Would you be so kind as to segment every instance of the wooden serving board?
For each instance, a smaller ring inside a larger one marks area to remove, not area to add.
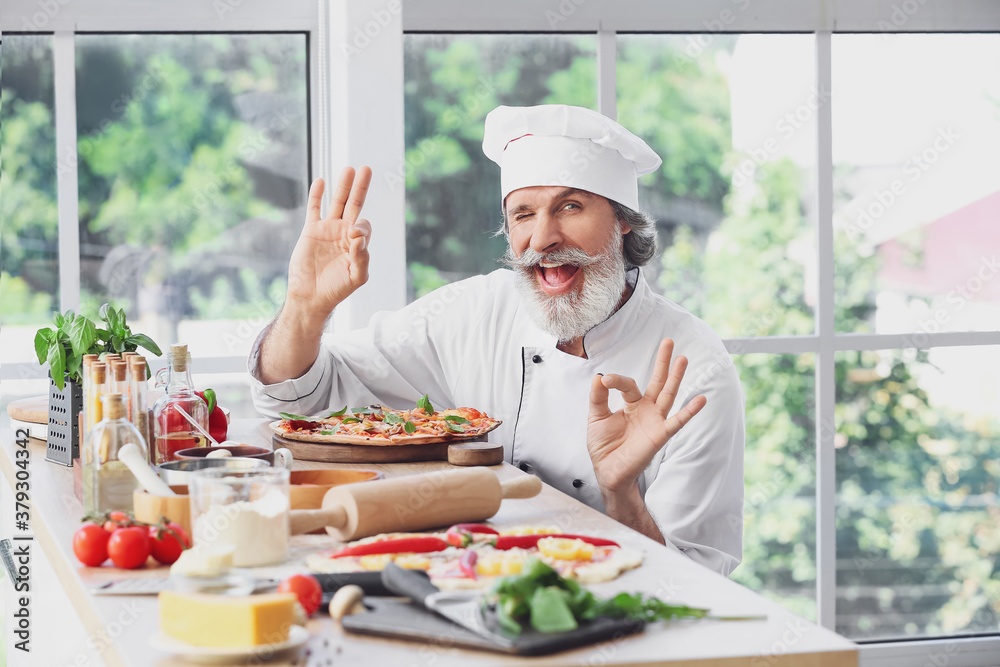
[[[7,408],[8,414],[12,420],[14,420],[36,424],[48,424],[48,396],[40,396],[15,400],[8,404]]]
[[[414,445],[396,445],[376,446],[327,444],[298,441],[285,438],[277,434],[272,434],[273,448],[285,447],[291,451],[295,459],[335,463],[392,463],[442,460],[457,466],[485,466],[501,464],[503,460],[503,445],[485,442],[475,442],[437,443]]]

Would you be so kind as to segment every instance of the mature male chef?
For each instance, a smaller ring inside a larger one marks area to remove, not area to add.
[[[699,319],[650,290],[639,268],[655,254],[653,220],[639,212],[637,177],[657,170],[662,160],[640,139],[609,118],[583,108],[553,105],[521,108],[499,107],[487,115],[483,151],[501,167],[502,208],[509,247],[505,268],[442,288],[393,313],[379,314],[366,329],[324,337],[324,325],[335,307],[367,281],[371,224],[359,218],[371,177],[370,169],[344,169],[325,219],[320,213],[324,184],[319,178],[311,186],[306,223],[291,257],[286,301],[280,313],[257,340],[250,358],[254,404],[262,413],[316,414],[331,407],[377,403],[408,409],[426,392],[436,407],[473,406],[505,422],[490,437],[504,444],[506,459],[566,493],[725,575],[741,560],[744,438],[743,396],[735,368],[717,335]]]

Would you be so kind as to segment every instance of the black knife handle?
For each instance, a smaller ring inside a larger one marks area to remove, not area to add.
[[[382,571],[382,582],[384,586],[398,596],[407,597],[416,602],[423,604],[425,599],[432,594],[440,592],[438,588],[431,583],[426,572],[419,570],[404,569],[393,563],[389,563]]]
[[[329,573],[319,573],[312,575],[318,580],[324,593],[332,593],[345,585],[356,585],[361,587],[366,596],[389,596],[394,595],[384,587],[381,580],[381,572],[377,571],[365,572]]]

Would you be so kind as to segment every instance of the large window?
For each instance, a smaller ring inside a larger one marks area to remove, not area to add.
[[[1000,339],[940,338],[938,331],[998,331],[1000,294],[991,280],[1000,271],[994,249],[999,247],[1000,37],[993,35],[837,35],[822,42],[812,34],[614,34],[614,53],[595,54],[586,36],[410,35],[406,37],[406,119],[408,156],[431,137],[441,148],[432,168],[411,167],[407,173],[407,255],[413,298],[440,284],[492,269],[504,246],[496,237],[498,172],[481,154],[482,118],[494,104],[568,103],[594,107],[607,99],[592,77],[612,57],[616,71],[615,106],[609,110],[664,157],[664,167],[640,181],[640,205],[657,219],[661,255],[643,270],[653,288],[706,320],[725,340],[737,363],[747,400],[746,498],[744,512],[744,560],[732,577],[808,618],[819,619],[852,639],[875,640],[995,632],[1000,596],[996,584],[1000,552],[994,507],[998,499]],[[485,80],[502,90],[445,131],[442,119]],[[833,67],[817,67],[817,51],[828,50]],[[836,523],[828,541],[817,540],[817,529]],[[833,248],[816,244],[826,231],[835,231]],[[817,441],[835,457],[817,461]],[[832,199],[817,196],[822,184],[831,185]],[[861,339],[836,332],[887,334]],[[817,382],[817,371],[835,379],[830,385]],[[832,123],[821,125],[832,101]]]

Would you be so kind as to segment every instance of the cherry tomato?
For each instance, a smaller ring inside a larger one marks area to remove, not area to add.
[[[167,523],[167,527],[175,532],[176,536],[161,526],[148,526],[148,532],[152,556],[161,564],[169,565],[174,563],[180,556],[183,550],[191,546],[191,540],[182,527],[174,522]]]
[[[150,554],[150,542],[147,527],[132,526],[117,529],[112,535],[108,543],[108,553],[113,563],[118,567],[126,569],[134,569],[144,565]]]
[[[108,518],[103,525],[104,530],[111,534],[120,527],[131,525],[131,520],[127,513],[120,511],[113,511],[108,514]]]
[[[86,523],[77,530],[73,537],[73,550],[75,555],[81,563],[91,567],[100,566],[108,557],[108,544],[111,534],[95,523]]]
[[[321,605],[322,597],[322,588],[316,578],[307,574],[297,574],[284,579],[277,588],[277,592],[282,593],[290,592],[295,594],[307,615],[311,616]]]

